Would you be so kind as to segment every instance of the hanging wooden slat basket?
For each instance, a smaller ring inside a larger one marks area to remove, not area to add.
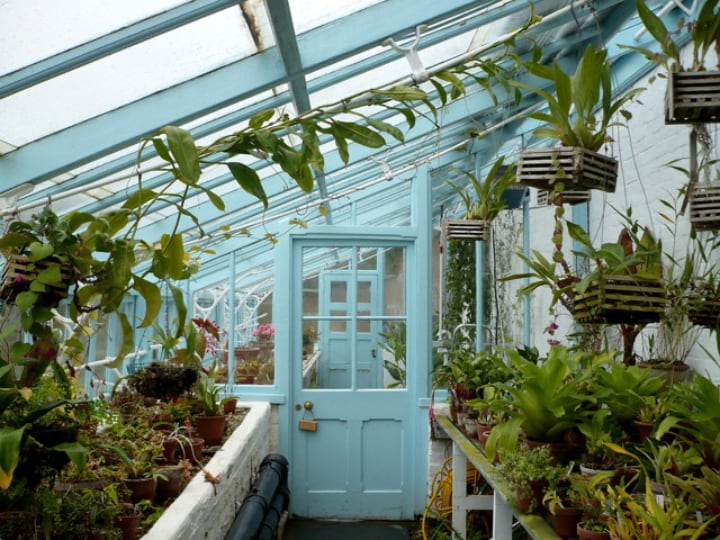
[[[702,182],[692,184],[689,197],[690,219],[696,230],[716,230],[720,229],[720,182]]]
[[[665,124],[720,123],[720,71],[704,71],[702,72],[670,72],[666,92],[665,115]]]
[[[36,280],[39,273],[48,268],[50,264],[59,264],[56,260],[48,259],[32,262],[28,257],[21,255],[10,255],[5,266],[0,283],[0,298],[11,305],[19,293],[30,290],[30,283]],[[61,278],[60,282],[45,283],[45,292],[41,292],[43,303],[49,307],[56,307],[61,300],[67,297],[71,276],[70,269],[63,265],[61,269]]]
[[[589,190],[566,190],[555,195],[560,197],[563,204],[574,205],[590,201],[591,196]],[[544,190],[539,190],[537,194],[537,204],[540,206],[546,206],[554,203],[555,202],[550,200],[550,191]]]
[[[460,219],[462,220],[444,220],[443,224],[445,235],[448,240],[456,240],[475,241],[479,240],[488,241],[490,237],[490,222],[485,220]]]
[[[525,150],[521,153],[517,167],[517,183],[543,190],[552,190],[553,183],[562,182],[566,190],[595,189],[608,192],[614,192],[616,187],[618,167],[617,161],[611,157],[579,147],[557,147],[552,149],[532,150]]]
[[[591,283],[583,293],[576,294],[574,298],[574,316],[577,322],[588,324],[632,324],[658,322],[666,310],[667,297],[665,284],[658,278],[640,278],[628,275],[605,275]]]
[[[720,299],[698,298],[696,299],[691,299],[689,303],[687,315],[689,320],[696,325],[714,329],[720,327]]]

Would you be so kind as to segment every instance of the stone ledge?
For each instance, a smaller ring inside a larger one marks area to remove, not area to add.
[[[263,458],[270,452],[271,406],[266,402],[238,402],[237,407],[250,409],[241,424],[204,468],[213,475],[221,475],[221,481],[214,485],[206,481],[201,471],[194,477],[175,501],[167,509],[147,534],[143,536],[143,540],[195,540],[200,538],[210,540],[223,540],[231,526],[243,501],[252,487],[259,466]],[[213,486],[218,490],[216,495]]]

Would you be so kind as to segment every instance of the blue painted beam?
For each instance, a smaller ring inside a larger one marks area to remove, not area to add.
[[[238,4],[238,0],[192,0],[176,7],[67,50],[17,70],[0,78],[0,99],[107,56],[166,32],[230,7]]]
[[[297,41],[291,13],[287,0],[276,0],[266,3],[272,25],[274,36],[281,55],[293,97],[293,102],[298,113],[303,113],[311,108],[310,101]]]

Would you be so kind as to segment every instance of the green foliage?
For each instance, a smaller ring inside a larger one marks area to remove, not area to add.
[[[197,391],[198,401],[202,408],[204,416],[217,416],[221,414],[219,399],[220,394],[222,390],[221,386],[216,384],[214,377],[202,374],[197,383]]]
[[[533,493],[531,483],[546,482],[548,486],[555,486],[564,473],[564,468],[558,466],[551,455],[548,446],[543,445],[531,449],[521,446],[513,450],[503,452],[501,461],[498,470],[508,481],[514,490],[510,495],[515,500],[517,496],[528,497]],[[531,506],[530,511],[536,510]]]
[[[591,366],[607,364],[613,356],[609,353],[591,357],[582,352],[571,352],[565,347],[558,345],[551,347],[547,357],[539,362],[529,361],[516,351],[508,351],[508,359],[519,375],[510,383],[496,384],[505,393],[491,404],[494,410],[506,413],[511,421],[494,427],[486,445],[486,452],[492,457],[499,451],[516,446],[521,430],[531,440],[545,442],[555,442],[564,440],[564,435],[589,415],[597,400],[595,394],[586,392],[585,387],[593,372]]]
[[[643,406],[647,397],[659,395],[663,390],[665,383],[663,379],[656,376],[652,376],[648,370],[643,370],[636,366],[626,366],[621,363],[616,362],[609,364],[608,369],[600,369],[595,372],[598,382],[594,387],[594,391],[599,401],[606,404],[614,418],[621,423],[629,423]]]
[[[644,0],[635,0],[640,19],[650,35],[656,40],[662,52],[656,53],[646,48],[632,47],[624,47],[639,52],[652,61],[658,62],[665,66],[669,71],[703,71],[707,69],[705,65],[707,54],[714,49],[717,53],[720,43],[720,13],[717,9],[718,0],[707,0],[702,3],[695,20],[685,23],[680,23],[676,31],[671,31],[655,13],[649,8]],[[688,67],[683,66],[680,57],[682,33],[684,29],[689,32],[692,42],[692,64]]]
[[[515,182],[515,166],[504,166],[504,156],[500,156],[491,166],[484,179],[480,180],[474,175],[467,171],[461,171],[469,181],[469,187],[462,187],[449,180],[445,181],[461,196],[466,208],[465,218],[491,221],[497,217],[498,213],[508,206],[501,195]]]
[[[536,136],[547,137],[557,140],[566,146],[578,146],[594,151],[599,150],[608,138],[607,130],[613,126],[612,119],[626,103],[644,89],[634,89],[613,99],[612,90],[610,64],[607,58],[607,51],[603,49],[596,50],[593,45],[589,43],[573,74],[567,74],[556,61],[551,67],[537,62],[526,62],[522,64],[532,76],[551,82],[552,91],[518,81],[510,82],[516,87],[532,91],[546,101],[549,111],[532,113],[530,117],[548,124],[535,130]],[[625,119],[630,119],[630,112],[622,111]]]

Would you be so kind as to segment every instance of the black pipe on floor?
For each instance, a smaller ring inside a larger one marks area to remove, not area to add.
[[[277,528],[281,515],[288,508],[289,498],[289,491],[287,486],[288,462],[286,458],[279,454],[269,454],[264,458],[259,467],[258,474],[253,487],[243,502],[229,531],[226,536],[226,540],[274,540],[277,536]]]

